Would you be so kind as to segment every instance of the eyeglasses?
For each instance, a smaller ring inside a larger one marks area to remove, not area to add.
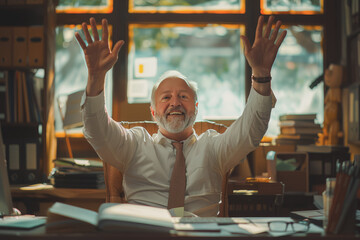
[[[288,230],[288,226],[290,225],[293,232],[301,233],[302,232],[307,232],[309,229],[310,223],[308,220],[304,220],[302,221],[294,222],[278,221],[274,221],[268,222],[268,225],[269,231],[276,232],[285,232]]]

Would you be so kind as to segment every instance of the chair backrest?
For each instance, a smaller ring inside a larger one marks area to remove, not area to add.
[[[125,203],[126,201],[124,190],[122,184],[123,176],[121,172],[116,168],[107,163],[104,162],[104,172],[106,188],[106,202]],[[224,125],[209,121],[197,121],[194,126],[195,131],[199,135],[209,129],[213,129],[222,134],[228,128]],[[221,200],[219,208],[219,216],[221,217],[228,216],[227,186],[229,173],[228,173],[223,177],[222,184],[222,189]],[[148,131],[150,135],[157,133],[158,129],[156,122],[150,121],[139,121],[137,122],[122,122],[122,126],[129,129],[133,127],[139,126],[144,127]]]

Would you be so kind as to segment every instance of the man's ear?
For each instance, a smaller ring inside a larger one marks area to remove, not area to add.
[[[150,107],[150,111],[152,116],[155,121],[156,121],[155,114],[155,112],[153,108],[152,107],[151,105]]]
[[[198,101],[196,101],[195,106],[195,115],[199,114],[198,113]]]

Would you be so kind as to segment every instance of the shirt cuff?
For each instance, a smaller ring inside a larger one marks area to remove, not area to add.
[[[252,88],[251,88],[248,100],[248,102],[253,102],[261,112],[267,111],[270,109],[275,107],[277,99],[276,98],[272,90],[271,89],[271,93],[269,96],[265,96],[260,94],[255,90]]]
[[[80,107],[81,105],[81,110],[85,111],[88,113],[95,113],[102,109],[104,109],[105,103],[105,95],[103,90],[99,95],[95,96],[87,96],[85,90],[81,100]]]

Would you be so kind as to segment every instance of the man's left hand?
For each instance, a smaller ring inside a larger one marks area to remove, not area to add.
[[[245,47],[245,56],[249,64],[252,69],[252,74],[256,77],[266,77],[270,76],[271,69],[277,54],[279,48],[283,41],[285,37],[287,32],[283,30],[279,35],[279,30],[281,26],[281,21],[277,21],[274,29],[272,33],[271,32],[272,25],[274,21],[274,16],[270,16],[266,27],[264,33],[263,32],[264,16],[259,16],[254,43],[252,47],[249,41],[246,36],[240,36],[243,42]]]

